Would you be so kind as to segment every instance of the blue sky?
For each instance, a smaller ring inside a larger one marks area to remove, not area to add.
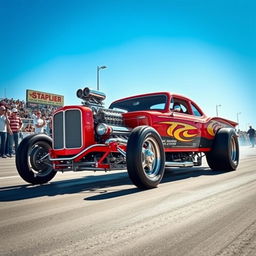
[[[236,121],[239,112],[240,128],[247,129],[248,124],[256,125],[255,105],[256,95],[256,1],[251,0],[217,0],[213,1],[199,0],[123,0],[96,0],[71,0],[0,0],[0,98],[6,96],[24,100],[26,88],[65,95],[65,104],[81,104],[75,95],[76,89],[88,86],[96,89],[96,66],[105,64],[108,68],[100,71],[100,86],[107,96],[106,105],[119,98],[142,93],[158,91],[169,91],[186,95],[196,101],[208,116],[216,116],[216,104],[221,104],[218,115]]]

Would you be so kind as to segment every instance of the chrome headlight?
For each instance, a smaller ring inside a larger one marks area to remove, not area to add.
[[[107,125],[103,123],[101,123],[97,125],[96,129],[96,133],[101,136],[109,134],[111,131],[111,127],[110,127]]]

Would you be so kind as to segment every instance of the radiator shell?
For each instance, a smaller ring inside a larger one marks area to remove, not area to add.
[[[83,106],[68,106],[60,109],[54,113],[53,118],[53,152],[57,155],[71,155],[76,154],[85,148],[95,143],[94,134],[94,124],[92,111],[90,108]]]

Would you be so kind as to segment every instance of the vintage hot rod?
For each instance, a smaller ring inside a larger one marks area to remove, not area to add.
[[[57,110],[53,116],[53,130],[52,137],[42,134],[30,135],[22,140],[17,150],[16,159],[16,167],[21,177],[26,181],[33,184],[41,184],[50,181],[58,171],[113,170],[127,169],[129,177],[136,186],[144,189],[157,187],[164,174],[165,167],[187,167],[200,166],[205,155],[209,166],[212,170],[225,171],[231,171],[237,168],[239,160],[239,147],[235,127],[238,123],[217,117],[210,118],[205,115],[195,102],[183,96],[166,92],[149,93],[121,99],[114,102],[108,108],[104,108],[103,102],[106,94],[87,88],[77,90],[77,96],[82,100],[82,105],[66,106]]]

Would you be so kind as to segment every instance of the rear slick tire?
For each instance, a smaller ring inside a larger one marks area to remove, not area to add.
[[[206,153],[206,158],[209,166],[212,170],[221,171],[234,171],[238,167],[239,159],[239,146],[238,142],[237,135],[234,129],[230,128],[222,128],[216,133],[215,137],[211,151]]]
[[[151,127],[147,126],[139,126],[134,129],[131,133],[128,140],[126,156],[127,160],[127,168],[129,176],[132,181],[138,188],[145,189],[149,189],[157,187],[161,181],[164,174],[165,164],[165,154],[163,145],[162,140],[160,136],[156,130]]]
[[[18,172],[22,179],[29,183],[34,184],[41,184],[46,183],[52,179],[56,175],[56,171],[52,167],[51,163],[48,159],[47,155],[52,147],[52,139],[48,136],[44,134],[34,134],[26,137],[22,140],[18,147],[16,154],[16,167]]]

